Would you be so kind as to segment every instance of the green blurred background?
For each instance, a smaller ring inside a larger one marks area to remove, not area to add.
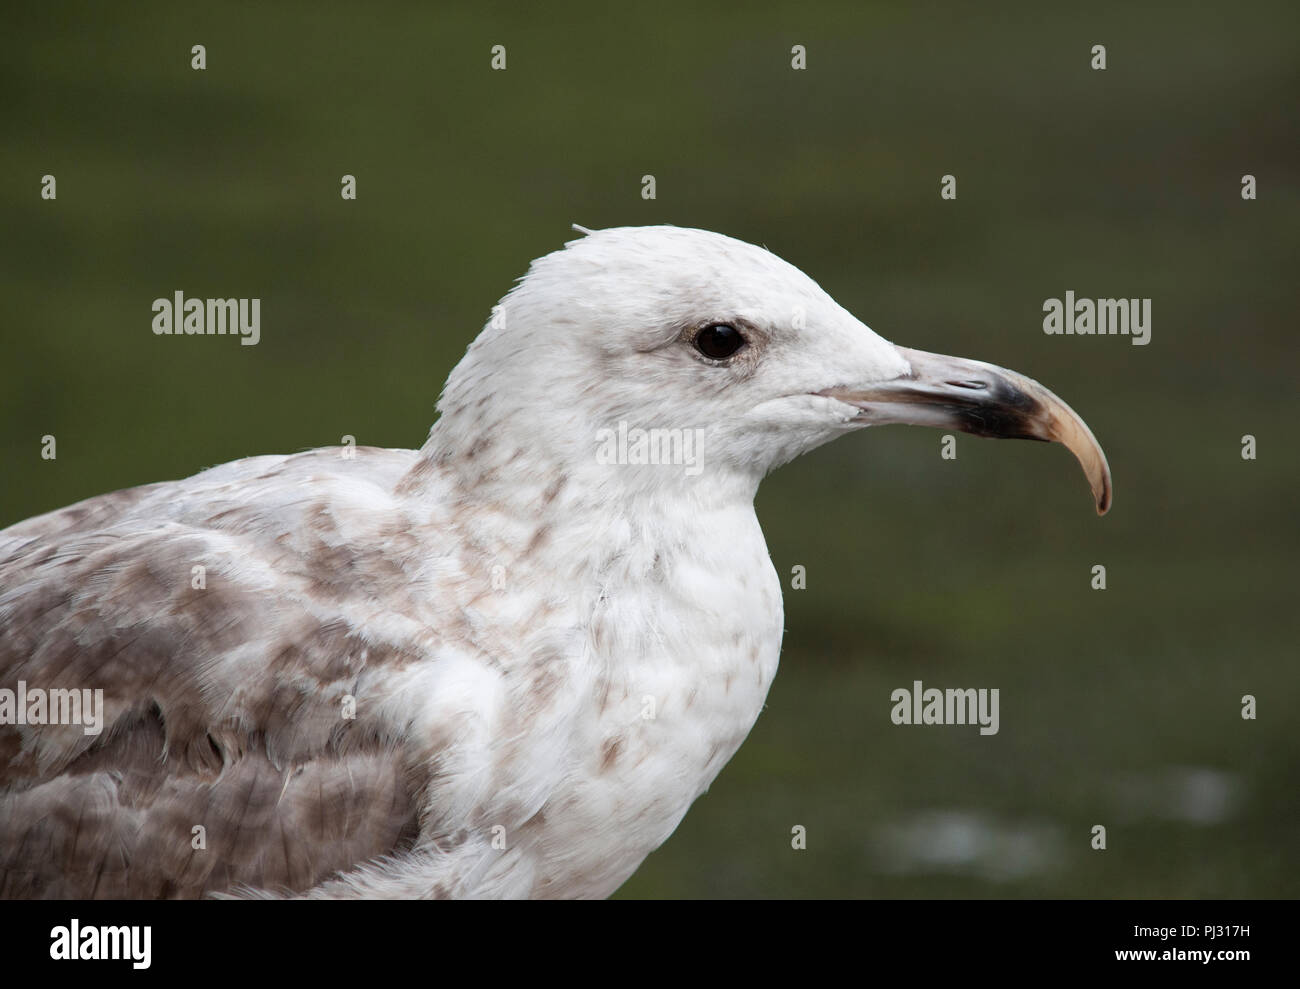
[[[1025,5],[816,4],[443,6],[438,9],[331,1],[288,5],[31,5],[9,9],[0,76],[0,194],[4,359],[0,364],[0,526],[114,488],[182,476],[237,457],[339,443],[418,447],[444,378],[515,277],[583,226],[675,222],[762,243],[806,271],[886,339],[1011,366],[1045,382],[1081,411],[1107,450],[1116,480],[1114,512],[1096,519],[1077,468],[1063,448],[959,438],[956,462],[939,458],[939,432],[892,427],[845,439],[781,470],[760,491],[758,510],[787,592],[783,667],[749,742],[620,896],[1294,897],[1300,890],[1300,683],[1295,672],[1295,430],[1300,25],[1295,3],[1091,4],[1076,13]],[[262,298],[262,343],[154,337],[150,303],[173,293]],[[1001,733],[891,725],[889,692],[912,684],[1001,688]],[[1153,298],[1153,342],[1043,335],[1041,304],[1065,293]],[[489,70],[491,45],[507,45],[508,70]],[[339,198],[342,174],[357,175],[358,201]],[[1093,564],[1108,566],[1108,590],[1089,589]],[[1258,177],[1258,201],[1240,199],[1242,174]],[[58,436],[58,461],[39,459],[45,433]],[[957,176],[958,200],[940,200],[942,174]],[[207,71],[190,70],[191,45],[206,45]],[[1108,827],[1108,850],[1090,849],[1092,825]],[[788,590],[792,566],[807,567],[807,590]],[[1258,697],[1258,721],[1239,716],[1244,693]],[[57,201],[39,198],[43,174],[57,176]],[[791,45],[807,46],[807,70],[791,70]],[[1088,67],[1095,43],[1107,45],[1107,70]],[[1258,437],[1258,461],[1240,458],[1245,433]],[[656,175],[657,200],[641,199],[641,175]],[[807,850],[790,849],[793,826],[807,828]]]

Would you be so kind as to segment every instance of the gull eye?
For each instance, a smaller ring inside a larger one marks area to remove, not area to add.
[[[746,342],[744,337],[734,326],[724,323],[715,323],[704,327],[694,338],[694,347],[704,356],[713,360],[723,360],[729,358],[742,348]]]

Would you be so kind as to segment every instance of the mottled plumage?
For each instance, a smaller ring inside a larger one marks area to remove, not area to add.
[[[940,359],[892,347],[839,307],[808,278],[766,251],[703,231],[663,227],[602,230],[534,263],[448,380],[428,442],[420,451],[363,448],[244,459],[179,481],[113,492],[0,531],[0,686],[102,688],[105,729],[96,737],[75,726],[0,725],[0,895],[14,897],[179,897],[209,894],[343,896],[608,896],[671,832],[748,734],[776,671],[782,628],[781,593],[752,505],[765,472],[846,431],[878,422],[915,421],[998,435],[1061,439],[1081,456],[1103,509],[1110,496],[1104,460],[1077,418],[1040,386],[986,365],[955,361],[933,380],[918,370]],[[702,462],[696,475],[675,465],[599,462],[596,433],[622,421],[642,428],[701,429]],[[747,343],[732,359],[711,361],[693,344],[700,328],[721,321],[740,329]]]

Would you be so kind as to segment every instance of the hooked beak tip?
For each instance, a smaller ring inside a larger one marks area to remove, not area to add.
[[[1039,383],[1016,372],[981,362],[898,347],[912,369],[908,375],[859,388],[841,387],[823,393],[857,406],[872,424],[899,423],[953,428],[984,437],[1035,439],[1061,443],[1077,458],[1089,483],[1099,517],[1108,513],[1112,504],[1112,478],[1104,452],[1085,422],[1060,398]]]

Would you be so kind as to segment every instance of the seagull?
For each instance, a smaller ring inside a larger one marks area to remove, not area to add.
[[[893,422],[1063,443],[1083,466],[1099,514],[1111,505],[1106,457],[1083,420],[1043,385],[995,365],[898,347],[875,334],[798,269],[767,250],[716,233],[664,225],[593,230],[530,264],[447,379],[427,441],[419,450],[340,447],[242,459],[182,479],[104,494],[0,530],[0,696],[0,831],[0,896],[12,898],[599,898],[609,896],[667,839],[749,734],[776,674],[783,629],[782,593],[752,502],[766,473],[846,433]],[[98,695],[97,731],[30,710],[32,697],[60,690]]]

